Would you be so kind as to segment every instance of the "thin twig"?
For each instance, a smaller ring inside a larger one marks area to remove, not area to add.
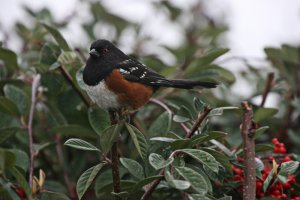
[[[61,136],[57,134],[56,135],[55,139],[56,141],[56,147],[57,157],[60,164],[63,170],[63,175],[64,181],[67,187],[68,192],[71,198],[76,198],[76,194],[74,192],[74,185],[70,180],[68,174],[68,169],[65,164],[64,159],[65,161],[63,154],[61,140]]]
[[[266,101],[268,95],[273,85],[274,75],[274,73],[269,73],[267,79],[266,85],[263,93],[262,100],[260,107],[264,107],[264,105]]]
[[[191,138],[196,131],[198,130],[201,124],[212,109],[213,108],[208,108],[210,107],[206,105],[204,108],[204,110],[202,114],[200,114],[196,121],[193,125],[192,128],[191,128],[186,136],[186,138]]]
[[[242,101],[243,115],[241,129],[241,133],[243,140],[244,160],[245,164],[244,169],[244,175],[245,179],[243,187],[243,200],[255,200],[256,190],[256,178],[255,159],[255,141],[254,137],[255,131],[253,119],[253,113],[252,109],[249,105],[247,101],[243,102]]]
[[[159,106],[165,110],[171,115],[174,114],[172,110],[164,103],[161,101],[157,99],[152,98],[148,101],[151,103],[155,104]],[[187,135],[189,131],[189,128],[183,123],[179,123],[181,127],[184,131]]]
[[[29,183],[31,189],[32,187],[33,177],[34,163],[35,155],[35,151],[33,145],[33,134],[32,129],[33,117],[35,109],[36,99],[36,94],[39,83],[41,77],[40,74],[38,74],[34,76],[32,84],[32,89],[31,102],[31,106],[30,111],[28,124],[29,142],[30,159],[29,176]]]
[[[87,107],[89,107],[91,105],[90,101],[80,90],[76,85],[75,82],[74,82],[72,77],[69,73],[64,67],[62,64],[59,68],[62,74],[65,78],[70,84],[73,88],[78,94]]]
[[[151,184],[147,189],[143,195],[140,199],[141,200],[148,200],[155,189],[159,184],[161,180],[161,178],[160,178],[158,179],[157,179],[151,183]],[[163,175],[164,173],[164,169],[161,169],[159,173],[159,175]]]
[[[117,194],[121,192],[120,177],[119,173],[119,169],[118,162],[119,164],[118,147],[117,142],[115,142],[112,147],[111,150],[111,163],[112,169],[113,183],[114,193]],[[116,112],[110,111],[109,113],[110,115],[111,125],[117,124],[118,122],[117,115],[116,117]],[[115,200],[122,200],[120,199],[122,198],[117,195],[115,195]]]

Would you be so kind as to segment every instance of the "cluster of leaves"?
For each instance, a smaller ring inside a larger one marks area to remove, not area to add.
[[[202,92],[165,89],[158,91],[153,101],[131,116],[130,123],[123,121],[111,127],[108,112],[91,105],[82,88],[81,72],[87,49],[72,48],[57,28],[64,28],[70,19],[59,23],[55,22],[47,8],[37,12],[26,7],[26,11],[34,18],[34,22],[30,27],[21,23],[16,23],[16,30],[23,42],[23,47],[19,54],[5,47],[5,42],[1,43],[0,56],[0,199],[67,199],[71,198],[100,199],[113,199],[116,195],[130,199],[139,199],[154,181],[161,180],[152,195],[152,199],[232,199],[240,199],[237,189],[241,184],[231,180],[234,174],[231,167],[232,162],[236,164],[243,153],[239,130],[241,111],[236,107],[231,106],[232,94],[228,88],[235,82],[235,76],[228,70],[215,64],[216,59],[228,52],[226,48],[218,48],[218,37],[227,29],[222,25],[217,25],[203,15],[199,18],[199,5],[195,5],[187,14],[195,19],[188,24],[182,23],[186,41],[180,48],[174,49],[167,47],[162,47],[176,58],[177,67],[157,68],[164,63],[155,55],[142,55],[141,61],[165,76],[170,77],[220,81],[223,85],[219,87],[218,97],[209,91]],[[279,130],[279,136],[291,138],[290,142],[297,143],[299,126],[296,122],[299,116],[299,89],[297,79],[298,70],[297,49],[289,46],[284,46],[279,49],[267,48],[266,53],[278,71],[278,77],[271,91],[287,98],[280,100],[283,111],[287,112],[286,116],[274,118],[277,109],[254,106],[254,120],[262,125],[256,132],[255,136],[260,144],[256,144],[257,162],[257,175],[259,176],[263,159],[273,150],[273,145],[260,143],[268,141],[275,130]],[[94,19],[82,25],[90,40],[98,39],[93,27],[98,23],[109,25],[116,33],[114,40],[118,43],[123,33],[129,28],[134,30],[137,36],[135,56],[140,56],[139,50],[143,43],[151,39],[141,35],[139,26],[111,13],[99,3],[90,3],[90,10]],[[117,194],[113,193],[112,175],[109,160],[106,156],[115,140],[119,142],[121,187],[123,192]],[[178,23],[187,13],[164,0],[163,2],[153,3],[157,9],[165,10],[170,20]],[[249,99],[263,93],[265,81],[258,69],[248,64],[247,73],[242,73],[245,79],[253,82],[253,74],[258,81],[258,87]],[[214,106],[191,137],[186,137],[187,133],[195,123],[207,104]],[[34,177],[34,187],[29,187],[28,180],[31,150],[34,154],[34,175],[40,174],[39,178]],[[32,81],[36,74],[42,75],[37,94],[32,94]],[[30,151],[28,140],[28,132],[32,127],[34,144]],[[29,123],[30,108],[35,107],[33,126]],[[32,102],[32,95],[36,95],[36,102]],[[288,174],[283,174],[282,179],[287,178]],[[292,144],[288,152],[293,151]],[[199,19],[206,23],[198,23]],[[298,159],[296,154],[293,159]]]

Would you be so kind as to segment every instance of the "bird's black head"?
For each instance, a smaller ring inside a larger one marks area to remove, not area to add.
[[[116,65],[117,64],[127,59],[128,59],[127,55],[125,54],[119,49],[110,42],[111,41],[101,39],[101,40],[94,41],[91,45],[89,54],[90,54],[83,72],[83,81],[88,85],[92,86],[96,85],[102,80],[110,74]]]

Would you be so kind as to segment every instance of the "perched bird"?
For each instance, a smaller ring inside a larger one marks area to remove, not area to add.
[[[178,79],[170,80],[161,75],[134,59],[124,53],[110,42],[106,40],[97,40],[91,44],[89,55],[90,54],[83,72],[83,83],[84,81],[86,91],[90,98],[102,108],[111,111],[116,111],[120,109],[135,110],[146,104],[154,92],[160,87],[169,87],[185,89],[200,88],[215,88],[217,84],[212,82],[208,82]]]

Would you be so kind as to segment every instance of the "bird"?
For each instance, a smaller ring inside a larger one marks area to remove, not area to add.
[[[93,102],[103,109],[114,112],[121,109],[130,110],[137,110],[148,102],[154,92],[161,87],[167,87],[184,89],[203,88],[215,88],[218,83],[193,80],[179,79],[168,79],[135,59],[127,55],[112,43],[109,41],[104,39],[100,39],[93,42],[90,47],[89,57],[83,70],[82,77],[86,92]]]

